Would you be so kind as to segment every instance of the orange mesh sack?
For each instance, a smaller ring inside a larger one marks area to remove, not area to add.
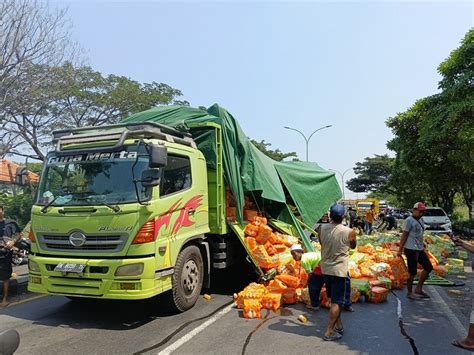
[[[301,302],[307,305],[311,305],[311,302],[308,288],[307,287],[305,288],[297,288],[296,290],[297,298],[298,302]]]
[[[361,296],[361,294],[359,290],[357,288],[353,287],[351,288],[351,292],[350,299],[351,297],[351,302],[354,303],[358,302]]]
[[[282,300],[283,304],[295,304],[297,301],[296,289],[294,288],[287,288],[282,294]]]
[[[264,285],[258,284],[254,282],[245,287],[245,289],[237,294],[234,294],[234,299],[236,303],[238,308],[243,308],[244,306],[244,301],[247,299],[256,299],[259,301],[263,298],[267,291]]]
[[[252,224],[247,224],[244,230],[245,235],[253,237],[256,237],[258,233],[259,227]]]
[[[433,265],[434,271],[438,276],[443,277],[445,276],[447,271],[445,267],[440,265],[435,265],[434,267]]]
[[[367,302],[374,303],[380,303],[386,301],[388,296],[389,290],[381,287],[373,287],[370,292],[367,298]]]
[[[282,294],[280,293],[267,293],[263,298],[261,303],[263,308],[275,311],[281,307],[282,298]]]
[[[263,245],[259,245],[253,249],[252,252],[253,255],[257,263],[262,267],[270,262],[270,259],[268,254],[264,246]]]
[[[357,251],[362,252],[360,253],[370,254],[374,254],[376,253],[376,249],[370,244],[366,244],[368,245],[362,245],[357,247]]]
[[[243,313],[243,317],[251,319],[256,318],[261,318],[261,309],[262,305],[260,300],[252,299],[245,299],[244,302]]]
[[[395,278],[391,279],[391,285],[392,289],[403,289],[404,287],[404,280],[398,279],[393,279]]]
[[[330,300],[328,299],[327,292],[325,287],[323,287],[320,294],[320,303],[321,307],[326,308],[330,308],[331,304]]]
[[[274,279],[273,281],[272,279],[266,288],[269,293],[283,293],[287,288],[287,286],[282,282],[278,280]]]
[[[407,280],[409,277],[409,275],[405,262],[402,257],[398,257],[391,260],[389,262],[394,278],[398,280]]]
[[[308,273],[300,266],[299,282],[299,287],[304,288],[307,286],[309,277]]]
[[[288,249],[288,247],[286,245],[282,244],[273,244],[273,246],[275,249],[277,253],[283,253],[287,251]]]
[[[288,247],[290,247],[295,244],[299,243],[299,241],[297,238],[290,235],[281,235],[281,236],[283,243],[284,244]]]
[[[245,240],[248,247],[250,251],[252,251],[257,247],[257,243],[255,239],[256,238],[250,237],[246,237]]]
[[[258,211],[257,210],[245,209],[244,210],[244,219],[249,222],[254,220],[258,215]]]
[[[267,219],[264,217],[257,216],[252,220],[252,224],[256,225],[254,226],[267,225]]]
[[[286,274],[282,274],[275,277],[275,279],[279,280],[284,283],[287,287],[292,288],[297,288],[299,284],[299,280],[297,277]]]
[[[257,242],[261,244],[265,244],[271,235],[272,233],[272,229],[269,227],[265,225],[260,225],[258,228],[258,232],[256,238]]]
[[[277,238],[275,234],[275,233],[272,232],[269,237],[267,241],[268,242],[272,244],[276,244],[277,242]]]
[[[267,251],[268,255],[270,255],[271,256],[276,254],[277,252],[276,250],[271,243],[267,241],[264,246]]]

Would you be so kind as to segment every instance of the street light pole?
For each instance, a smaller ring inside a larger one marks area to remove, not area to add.
[[[354,168],[348,168],[342,173],[337,170],[333,169],[328,169],[331,171],[338,172],[336,173],[340,174],[341,178],[343,194],[343,198],[345,201],[345,192],[344,179],[344,175],[348,172]]]
[[[283,128],[295,131],[302,135],[305,141],[306,145],[306,160],[308,163],[308,158],[309,142],[313,135],[320,130],[332,127],[332,125],[328,125],[319,128],[312,132],[308,138],[306,137],[304,133],[303,134],[300,130],[290,127],[286,126]]]

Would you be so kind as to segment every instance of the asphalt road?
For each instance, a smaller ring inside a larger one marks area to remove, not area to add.
[[[78,304],[63,297],[49,296],[24,302],[0,311],[0,330],[15,328],[20,332],[21,343],[17,354],[156,354],[160,353],[191,354],[289,354],[307,354],[311,353],[332,354],[413,354],[416,350],[421,354],[469,354],[450,345],[451,340],[460,336],[467,323],[452,312],[442,289],[430,287],[427,291],[432,294],[432,299],[412,302],[405,299],[403,291],[395,293],[400,297],[404,328],[413,341],[411,346],[409,339],[401,334],[397,310],[398,304],[396,296],[391,294],[387,303],[371,304],[359,303],[354,306],[356,313],[344,313],[343,318],[345,333],[342,341],[331,343],[321,340],[327,317],[326,309],[311,314],[301,305],[288,306],[277,312],[268,312],[262,320],[249,320],[242,318],[240,311],[227,305],[232,303],[231,289],[215,291],[210,302],[201,298],[193,309],[182,314],[171,314],[162,308],[159,301],[133,303],[115,302],[101,302],[93,304]],[[305,326],[296,320],[299,314],[305,314],[310,320]]]

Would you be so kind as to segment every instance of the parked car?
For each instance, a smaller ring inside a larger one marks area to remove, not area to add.
[[[394,208],[391,210],[393,215],[396,219],[404,219],[408,218],[411,214],[410,212],[404,209],[396,208]]]
[[[442,208],[438,207],[427,207],[424,214],[422,218],[424,222],[426,231],[434,233],[452,233],[452,224],[447,214]]]

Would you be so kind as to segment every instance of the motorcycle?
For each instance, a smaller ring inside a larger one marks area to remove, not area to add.
[[[13,251],[12,260],[12,264],[16,266],[23,265],[28,263],[28,254],[29,254],[27,250],[23,249],[14,248]]]
[[[23,265],[21,264],[26,264],[28,261],[28,257],[31,246],[30,241],[25,239],[20,239],[15,242],[15,245],[12,250],[12,264],[16,266]],[[13,239],[5,237],[1,240],[0,244],[0,248],[4,248],[4,244],[8,241]]]

